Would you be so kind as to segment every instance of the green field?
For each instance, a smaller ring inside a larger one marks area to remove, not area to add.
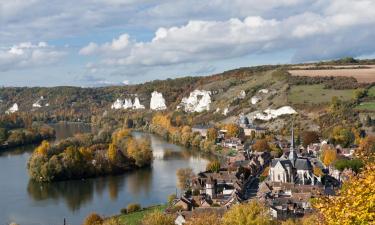
[[[362,110],[366,110],[375,111],[375,102],[362,102],[364,103],[360,103],[360,105],[359,105],[354,109]]]
[[[119,217],[119,219],[122,224],[131,225],[138,225],[146,214],[156,211],[163,211],[167,208],[166,207],[165,205],[158,205],[160,206],[156,206],[150,207],[144,210],[132,213],[126,214],[121,214]]]
[[[299,85],[297,86],[292,86],[288,94],[288,101],[294,104],[316,104],[327,103],[331,101],[333,96],[337,96],[341,100],[345,101],[353,99],[354,95],[354,89],[342,90],[328,89],[324,89],[324,85]]]
[[[375,86],[371,87],[368,91],[368,96],[373,97],[375,97]]]

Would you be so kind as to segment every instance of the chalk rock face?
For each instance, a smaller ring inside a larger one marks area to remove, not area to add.
[[[276,118],[280,116],[285,115],[297,114],[297,113],[292,107],[288,106],[283,106],[283,107],[276,109],[267,109],[262,112],[256,113],[254,117],[254,119],[264,120],[267,121]]]
[[[121,109],[123,105],[123,101],[119,99],[118,99],[111,105],[111,109]]]
[[[112,109],[145,109],[145,106],[141,104],[138,97],[135,97],[134,103],[133,104],[132,99],[128,98],[124,99],[126,100],[117,99],[111,106]]]
[[[43,107],[43,105],[47,106],[50,104],[46,103],[46,102],[43,95],[42,97],[41,95],[40,99],[39,99],[34,103],[32,105],[33,108],[39,108]]]
[[[239,95],[238,98],[240,99],[244,99],[246,96],[246,92],[243,90],[241,90]]]
[[[16,103],[14,103],[12,107],[9,108],[6,112],[6,114],[10,114],[18,111],[19,109],[18,104]]]
[[[180,104],[184,109],[185,112],[202,112],[210,109],[211,97],[211,93],[210,91],[200,90],[194,90],[194,91],[190,93],[189,97],[185,98],[183,98]]]
[[[39,100],[37,102],[33,103],[32,107],[37,108],[41,108],[42,107]]]
[[[228,106],[226,109],[225,107],[222,113],[222,114],[226,116],[227,115],[229,111]]]
[[[129,109],[133,107],[132,100],[127,98],[128,99],[125,99],[123,104],[122,107],[124,109]]]
[[[255,105],[257,103],[262,100],[261,99],[261,98],[257,96],[253,96],[251,99],[251,104]]]
[[[165,110],[167,107],[165,103],[165,99],[163,97],[162,93],[160,93],[156,91],[155,91],[151,93],[150,109],[153,110]]]
[[[133,105],[133,109],[145,109],[145,106],[141,104],[139,98],[137,97],[135,97]]]

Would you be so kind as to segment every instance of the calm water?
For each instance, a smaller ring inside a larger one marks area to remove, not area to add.
[[[40,184],[29,181],[26,166],[28,158],[33,150],[33,146],[12,149],[11,151],[0,153],[0,224],[6,224],[12,221],[24,225],[62,225],[65,217],[69,225],[79,225],[87,214],[94,211],[104,215],[117,214],[121,208],[132,202],[140,203],[144,206],[166,202],[168,195],[176,192],[176,169],[190,167],[196,172],[203,170],[207,162],[206,158],[199,154],[169,143],[153,135],[142,133],[133,133],[137,137],[146,136],[150,138],[155,158],[152,168],[129,172],[124,175],[74,181],[57,182],[49,184]],[[87,125],[81,124],[59,124],[55,127],[58,139],[68,137],[79,132],[87,132],[92,129]]]

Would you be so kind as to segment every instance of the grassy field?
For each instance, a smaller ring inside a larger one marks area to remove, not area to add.
[[[356,107],[356,109],[361,110],[366,110],[375,111],[375,102],[364,102],[362,103]]]
[[[119,219],[122,224],[131,225],[139,225],[144,216],[149,213],[156,211],[164,211],[166,207],[165,205],[161,205],[159,206],[154,206],[141,211],[136,212],[127,214],[121,214],[119,217]]]
[[[350,89],[344,90],[324,89],[324,85],[299,85],[297,86],[292,86],[288,94],[288,101],[294,104],[316,104],[327,103],[331,101],[332,97],[336,96],[340,99],[346,101],[344,100],[349,100],[353,99],[354,95],[354,90]]]
[[[370,88],[368,92],[368,96],[373,97],[375,97],[375,86],[374,86]]]

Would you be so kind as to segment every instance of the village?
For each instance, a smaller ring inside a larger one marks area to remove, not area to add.
[[[186,178],[187,188],[171,202],[165,213],[175,215],[175,225],[182,225],[191,218],[203,213],[214,213],[219,216],[223,214],[234,205],[248,202],[254,199],[263,203],[269,210],[270,215],[276,219],[300,218],[312,212],[311,200],[318,197],[334,195],[336,191],[340,188],[342,183],[353,171],[349,169],[339,170],[330,165],[326,165],[321,160],[324,149],[334,149],[339,157],[351,159],[355,150],[355,145],[351,148],[343,148],[339,145],[335,146],[324,140],[320,139],[306,145],[296,143],[293,123],[291,128],[289,140],[283,139],[274,139],[271,144],[282,151],[278,156],[271,152],[268,145],[262,149],[253,149],[254,141],[249,143],[249,139],[254,140],[254,137],[263,137],[269,132],[266,128],[254,125],[243,113],[237,120],[237,124],[241,131],[239,137],[226,137],[227,130],[223,129],[218,131],[216,143],[229,153],[225,158],[221,159],[219,164],[197,174],[190,178]],[[193,127],[193,131],[198,132],[205,138],[210,125]]]

